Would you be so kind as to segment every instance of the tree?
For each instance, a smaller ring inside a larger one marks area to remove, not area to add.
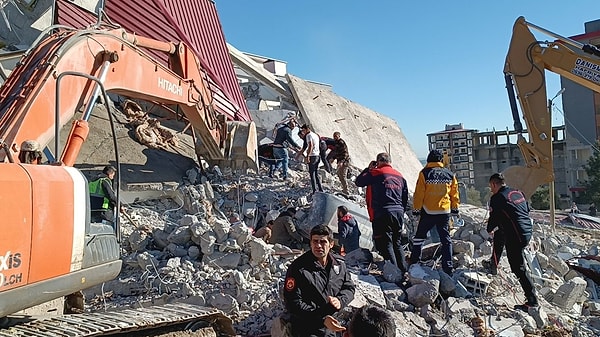
[[[466,195],[467,199],[467,203],[476,206],[482,206],[481,197],[480,192],[476,189],[473,187],[468,187]]]
[[[542,210],[546,210],[550,209],[549,194],[549,187],[546,185],[543,186],[538,188],[535,192],[531,197],[531,207],[534,209]]]
[[[600,203],[600,151],[598,150],[600,143],[596,142],[592,156],[588,159],[587,163],[584,167],[588,177],[588,180],[584,184],[586,189],[584,194],[584,198],[589,202]]]

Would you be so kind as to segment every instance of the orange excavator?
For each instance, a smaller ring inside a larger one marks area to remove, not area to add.
[[[3,188],[0,194],[0,211],[2,218],[0,241],[0,317],[55,299],[115,278],[121,270],[119,222],[113,226],[90,222],[89,197],[86,178],[73,166],[81,147],[88,135],[88,122],[94,104],[100,95],[103,102],[108,102],[107,92],[166,105],[176,105],[194,129],[196,153],[207,161],[239,168],[256,168],[256,131],[254,123],[229,121],[213,108],[206,75],[193,52],[185,44],[158,41],[130,34],[119,28],[95,28],[77,30],[61,27],[51,27],[52,33],[40,38],[24,56],[0,89],[0,180]],[[18,162],[19,144],[25,140],[35,140],[48,149],[54,140],[55,163],[51,165],[32,165]],[[165,66],[148,55],[143,48],[168,53],[169,65]],[[60,127],[72,120],[73,124],[66,141],[60,145]],[[117,143],[113,136],[118,165]],[[113,119],[107,104],[108,118]]]
[[[521,189],[529,199],[539,186],[553,182],[554,176],[552,149],[552,122],[547,100],[545,70],[548,70],[596,92],[600,92],[600,50],[592,45],[581,43],[554,33],[526,21],[524,17],[519,17],[514,24],[512,37],[504,68],[505,79],[514,121],[514,129],[519,132],[517,143],[524,157],[525,166],[510,166],[503,172],[509,185]],[[530,29],[534,29],[554,38],[552,42],[536,40]],[[523,116],[527,126],[528,140],[521,134],[524,132],[517,106],[517,99],[520,104]]]

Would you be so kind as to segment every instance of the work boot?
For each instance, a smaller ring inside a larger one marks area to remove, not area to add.
[[[482,261],[482,265],[486,270],[487,272],[493,275],[497,275],[498,271],[497,270],[497,265],[488,260],[484,260]]]
[[[523,304],[515,305],[513,308],[516,310],[520,310],[525,312],[528,313],[530,308],[533,308],[538,307],[538,304],[527,301],[527,302]]]

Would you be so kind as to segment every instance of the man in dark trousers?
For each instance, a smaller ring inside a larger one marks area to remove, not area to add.
[[[316,133],[312,131],[309,125],[305,124],[301,128],[304,135],[304,140],[307,145],[306,156],[306,162],[308,166],[308,170],[311,184],[312,192],[315,193],[316,191],[323,192],[323,189],[318,172],[318,168],[320,161],[320,137]]]
[[[311,250],[303,254],[291,263],[287,271],[284,288],[284,294],[285,308],[289,314],[293,337],[335,337],[335,331],[343,331],[344,329],[332,315],[348,305],[354,297],[355,287],[342,257],[330,252],[334,244],[332,231],[325,225],[317,225],[310,230],[310,244]]]
[[[95,222],[101,222],[105,221],[111,224],[114,220],[114,208],[117,204],[117,199],[113,187],[113,180],[117,171],[113,166],[106,166],[98,177],[93,181],[88,184],[90,196],[90,202],[92,221]]]
[[[267,144],[263,144],[258,146],[258,157],[259,163],[263,163],[268,166],[269,170],[269,177],[272,177],[277,165],[277,161],[274,156],[273,151],[273,143],[269,143]]]
[[[494,242],[494,251],[490,262],[496,269],[504,246],[505,247],[509,263],[512,271],[517,277],[526,297],[526,302],[520,305],[516,305],[514,309],[519,309],[527,312],[529,308],[539,306],[534,286],[528,275],[523,253],[532,237],[533,226],[529,213],[530,209],[524,194],[520,191],[506,185],[504,176],[500,173],[494,173],[489,180],[489,184],[492,194],[490,200],[487,230]]]
[[[428,232],[435,227],[439,235],[442,246],[442,270],[451,276],[453,272],[452,255],[452,242],[449,230],[450,214],[458,214],[459,200],[458,183],[456,178],[452,171],[444,167],[443,162],[443,154],[438,150],[433,150],[428,154],[426,166],[420,171],[413,197],[413,215],[420,216],[418,226],[413,241],[410,262],[415,264],[420,260],[422,246],[426,238]]]
[[[331,173],[331,166],[327,158],[328,156],[327,151],[333,149],[334,143],[333,145],[334,140],[332,138],[324,137],[320,137],[319,150],[319,155],[324,168],[328,173]],[[301,129],[298,132],[298,137],[303,140],[303,145],[301,149],[296,156],[296,161],[301,157],[306,150],[308,146],[306,139],[306,132]]]
[[[274,157],[277,161],[277,165],[276,170],[280,167],[282,168],[283,180],[287,179],[288,175],[288,160],[289,162],[288,146],[292,146],[295,150],[299,151],[300,147],[292,138],[292,130],[295,128],[296,124],[294,120],[289,120],[287,123],[277,129],[276,135],[273,144],[273,153]],[[272,172],[270,176],[272,177]]]
[[[367,187],[365,198],[370,219],[372,223],[374,245],[383,258],[398,266],[402,271],[406,271],[404,252],[401,243],[401,236],[404,211],[407,207],[408,197],[408,191],[406,181],[400,172],[392,168],[389,153],[379,153],[375,161],[371,162],[360,174],[355,181],[357,187]]]

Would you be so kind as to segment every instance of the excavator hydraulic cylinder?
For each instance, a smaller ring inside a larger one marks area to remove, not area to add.
[[[79,120],[75,120],[72,127],[65,146],[61,159],[63,165],[69,166],[73,166],[79,153],[83,143],[86,139],[89,133],[89,126],[87,121]]]

